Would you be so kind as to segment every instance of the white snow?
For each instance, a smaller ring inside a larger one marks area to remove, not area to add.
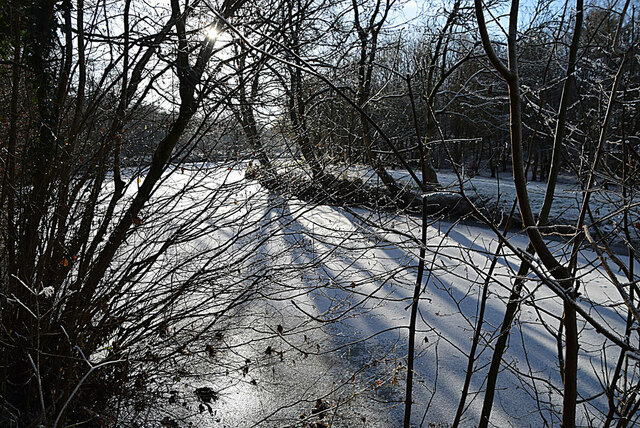
[[[177,210],[169,196],[187,183],[198,183],[196,188],[180,198],[181,220],[189,219],[189,205],[199,206],[207,199],[211,216],[202,226],[203,235],[182,249],[192,252],[224,247],[229,238],[241,235],[215,263],[231,264],[241,278],[249,272],[260,277],[261,297],[237,311],[223,342],[231,348],[215,359],[195,358],[188,363],[203,373],[217,373],[209,378],[179,381],[185,391],[208,384],[221,395],[212,405],[214,412],[193,415],[196,426],[286,426],[310,416],[318,397],[331,406],[327,418],[335,426],[400,426],[402,420],[409,306],[416,278],[420,222],[415,217],[310,204],[272,194],[254,182],[244,182],[242,166],[229,171],[206,168],[172,172],[153,203],[167,213]],[[427,231],[426,281],[419,305],[413,419],[415,426],[431,423],[451,424],[458,405],[483,283],[497,245],[496,235],[480,224],[433,220]],[[557,329],[562,312],[561,300],[534,278],[527,283],[525,295],[504,359],[490,423],[498,427],[558,425],[563,392],[555,340],[546,328]],[[476,426],[482,402],[485,375],[519,259],[507,251],[501,255],[489,287],[489,296],[481,340],[462,426]],[[587,424],[586,411],[597,420],[608,407],[600,382],[610,377],[619,352],[580,319],[581,335],[579,393],[586,401],[579,405],[579,424]],[[582,286],[580,304],[598,320],[620,335],[624,330],[626,311],[617,293],[601,269],[595,253],[583,251],[579,261]],[[464,183],[466,189],[482,200],[498,203],[508,213],[515,196],[513,180],[476,177]],[[551,218],[563,224],[575,224],[581,195],[574,184],[560,183]],[[534,211],[541,205],[545,187],[538,182],[529,185]],[[522,232],[510,234],[510,243],[523,250],[528,241]],[[440,184],[455,188],[455,175],[439,172]],[[166,234],[172,229],[169,221],[163,230],[140,228],[139,233]],[[567,250],[563,241],[549,241],[558,254]],[[612,205],[599,197],[596,209],[613,210]],[[245,374],[236,369],[249,359]],[[232,368],[224,377],[220,367]],[[180,260],[189,260],[189,254],[184,252]],[[157,202],[167,196],[166,205]]]

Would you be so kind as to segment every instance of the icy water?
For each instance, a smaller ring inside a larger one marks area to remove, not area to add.
[[[221,337],[205,337],[200,345],[214,344],[215,353],[188,360],[189,370],[200,376],[177,381],[165,407],[171,419],[206,427],[295,426],[400,427],[403,415],[409,309],[415,281],[420,228],[418,218],[303,203],[272,195],[251,181],[232,199],[249,201],[244,208],[235,212],[246,236],[236,244],[240,253],[248,242],[265,242],[251,256],[251,267],[266,279],[259,298],[239,308]],[[419,307],[412,422],[416,426],[446,426],[453,421],[460,397],[484,279],[498,244],[494,232],[478,224],[433,220],[427,231],[426,275]],[[491,421],[499,427],[558,425],[562,391],[556,340],[547,330],[558,328],[562,302],[548,289],[533,280],[528,282],[500,375]],[[462,426],[476,426],[480,412],[487,368],[519,259],[508,251],[501,254],[489,286],[486,313]],[[601,378],[610,375],[617,351],[603,348],[604,339],[581,320],[581,343],[579,393],[589,400],[578,407],[580,422],[586,422],[584,413],[606,408],[606,399],[599,394]],[[580,304],[592,309],[595,318],[615,331],[623,331],[623,308],[609,305],[616,292],[592,265],[596,257],[587,251],[579,261],[583,289]],[[522,250],[528,241],[521,231],[509,236],[510,244]],[[200,387],[216,392],[207,402],[195,393]],[[549,241],[554,251],[564,251],[565,241]],[[242,183],[241,169],[233,179]]]

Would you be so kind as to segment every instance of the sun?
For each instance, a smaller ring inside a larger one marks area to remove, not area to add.
[[[218,38],[219,32],[216,26],[211,26],[207,32],[207,33],[206,37],[210,40],[214,40]]]

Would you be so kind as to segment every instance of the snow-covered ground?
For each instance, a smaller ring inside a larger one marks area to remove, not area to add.
[[[516,199],[515,185],[510,172],[499,172],[495,178],[489,177],[488,171],[481,171],[481,175],[465,176],[462,170],[461,175],[465,195],[477,205],[495,213],[508,215]],[[551,211],[549,217],[549,224],[555,225],[576,226],[584,194],[578,182],[572,177],[560,175],[556,187]],[[590,207],[595,217],[605,219],[599,224],[604,233],[614,229],[613,224],[618,224],[623,216],[619,212],[624,203],[620,189],[613,185],[609,190],[597,184],[591,193]],[[374,172],[367,166],[345,166],[339,171],[346,176],[362,178],[369,187],[383,187],[382,183]],[[460,181],[458,175],[450,170],[442,170],[437,172],[439,184],[438,192],[460,193]],[[528,182],[528,190],[530,201],[534,214],[538,213],[543,204],[546,188],[546,181]],[[401,183],[417,191],[417,187],[406,170],[389,170],[390,174]],[[629,205],[636,218],[640,215],[640,208],[637,201]],[[421,179],[420,170],[414,170],[416,176]],[[515,217],[519,218],[519,211],[516,204]]]
[[[190,411],[195,426],[300,426],[320,421],[329,426],[399,427],[402,422],[410,302],[417,273],[419,218],[408,216],[310,204],[272,194],[254,181],[244,181],[242,167],[220,173],[208,169],[176,171],[165,184],[169,188],[196,180],[202,193],[183,197],[185,207],[205,197],[220,198],[211,221],[225,222],[223,226],[200,238],[198,246],[220,246],[229,236],[242,235],[228,250],[234,254],[233,260],[244,260],[237,273],[261,276],[261,297],[240,308],[217,341],[220,352],[213,358],[193,358],[187,363],[203,376],[178,381],[175,387],[183,398],[198,388],[209,387],[218,395],[201,414],[193,402],[167,404],[167,414],[180,415]],[[493,232],[481,225],[434,219],[427,229],[426,279],[419,306],[413,420],[416,427],[452,423],[459,402],[483,284],[498,242]],[[556,340],[547,330],[556,331],[562,314],[561,300],[534,278],[528,284],[500,374],[491,423],[497,427],[558,425],[562,401],[562,389]],[[502,251],[489,285],[489,294],[482,335],[462,426],[476,426],[480,415],[486,371],[519,259],[509,252]],[[608,405],[600,384],[610,377],[619,353],[584,321],[579,321],[581,334],[579,393],[584,401],[579,404],[579,425],[586,425],[591,417],[596,427]],[[580,303],[594,318],[620,335],[625,330],[626,312],[617,292],[600,268],[595,254],[584,250],[579,259],[582,297]],[[512,180],[477,177],[465,182],[466,189],[509,210],[515,196]],[[551,218],[564,224],[574,224],[581,195],[573,184],[561,183]],[[534,211],[541,203],[545,188],[536,182],[529,185]],[[520,231],[509,236],[510,242],[523,250],[528,240]],[[440,184],[455,186],[455,175],[440,172]],[[215,192],[222,182],[237,184],[233,193]],[[568,251],[563,240],[550,243],[558,254]]]

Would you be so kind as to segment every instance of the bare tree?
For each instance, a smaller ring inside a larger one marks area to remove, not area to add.
[[[192,17],[203,7],[215,8],[222,17],[229,17],[241,6],[240,2],[182,4],[173,0],[168,7],[149,12],[142,3],[127,1],[117,6],[77,1],[25,4],[11,1],[4,10],[13,22],[7,37],[14,46],[10,63],[12,72],[11,139],[5,160],[10,166],[3,182],[3,286],[2,290],[3,404],[20,424],[53,424],[85,417],[76,403],[102,402],[112,394],[122,394],[135,378],[142,387],[148,362],[164,360],[181,352],[215,324],[203,325],[199,333],[173,336],[176,346],[168,346],[169,331],[175,331],[194,314],[212,311],[221,317],[252,295],[251,289],[231,291],[237,284],[228,283],[209,293],[225,296],[221,300],[203,299],[197,308],[187,309],[183,304],[196,285],[218,276],[211,262],[214,254],[226,251],[224,246],[202,249],[191,260],[169,259],[170,254],[207,232],[205,214],[229,197],[230,185],[222,183],[218,195],[168,216],[167,210],[184,198],[185,189],[203,186],[202,179],[185,180],[182,189],[175,177],[185,174],[171,164],[188,157],[203,128],[193,121],[216,80],[209,66],[216,49],[213,37],[206,37],[208,25],[193,25]],[[137,169],[123,166],[124,149],[140,131],[136,116],[148,101],[152,92],[169,100],[161,123],[144,122],[163,131],[147,153],[149,163]],[[167,200],[157,190],[171,181],[178,186]],[[86,386],[102,382],[107,387],[99,389]],[[161,241],[147,233],[154,229]]]

